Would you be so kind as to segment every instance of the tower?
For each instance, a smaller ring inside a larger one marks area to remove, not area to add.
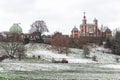
[[[93,21],[95,26],[95,32],[94,30],[96,37],[98,34],[98,21],[95,17]]]
[[[77,27],[75,25],[71,32],[72,33],[71,37],[72,35],[72,38],[79,38],[79,31]]]
[[[95,17],[93,21],[95,25],[98,25],[98,21]]]
[[[85,14],[85,12],[83,12],[84,16],[83,17],[83,21],[82,19],[83,24],[86,24],[87,22]]]
[[[83,12],[83,16],[82,25],[83,32],[83,36],[86,36],[87,28],[86,26],[87,22],[86,15],[85,17],[85,12]]]

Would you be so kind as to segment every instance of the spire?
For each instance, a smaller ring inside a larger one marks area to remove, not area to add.
[[[94,17],[94,22],[97,21],[96,17],[95,19]]]
[[[76,28],[76,25],[73,26]]]
[[[93,21],[95,25],[98,25],[98,21],[95,17]]]
[[[84,15],[83,18],[86,19],[85,13],[87,12],[83,12]]]
[[[85,14],[87,12],[83,12],[84,16],[83,17],[82,23],[84,24],[88,23],[87,22]]]

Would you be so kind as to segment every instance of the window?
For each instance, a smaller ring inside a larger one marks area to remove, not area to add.
[[[89,29],[89,33],[93,33],[93,27],[89,27],[88,31]]]

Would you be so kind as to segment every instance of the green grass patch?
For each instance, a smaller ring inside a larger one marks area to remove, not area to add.
[[[0,77],[0,80],[50,80],[48,79],[36,79],[23,77],[22,76],[20,77],[10,78]]]

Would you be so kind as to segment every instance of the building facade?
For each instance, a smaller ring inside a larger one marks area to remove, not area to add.
[[[39,33],[38,32],[28,33],[23,33],[22,27],[17,23],[16,23],[14,24],[10,27],[10,28],[8,32],[0,32],[0,41],[5,42],[10,42],[12,40],[22,42],[24,42],[26,38],[30,40],[28,41],[33,43],[38,41],[36,40],[39,39]],[[48,35],[49,36],[42,35],[41,38],[45,41],[43,42],[50,43],[50,41],[52,38],[52,37]]]
[[[80,24],[79,28],[80,26],[80,31],[78,28],[74,27],[71,32],[71,37],[74,38],[87,37],[111,37],[112,35],[112,33],[110,29],[108,28],[105,29],[107,30],[102,31],[99,29],[98,24],[98,20],[95,18],[93,21],[93,23],[87,23],[87,20],[85,14],[83,17],[82,24]]]

